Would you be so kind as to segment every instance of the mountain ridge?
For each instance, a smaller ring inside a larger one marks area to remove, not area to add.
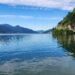
[[[4,33],[2,34],[7,33],[35,33],[44,34],[45,32],[45,34],[49,33],[51,29],[45,30],[46,31],[43,30],[37,31],[27,28],[23,27],[19,25],[13,26],[9,24],[0,24],[0,33]]]
[[[22,27],[18,25],[14,26],[13,26],[9,24],[0,24],[0,33],[37,33],[37,32],[31,29]]]

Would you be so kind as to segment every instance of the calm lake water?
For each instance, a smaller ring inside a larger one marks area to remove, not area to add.
[[[0,75],[75,75],[75,37],[74,35],[66,36],[55,36],[51,34],[26,34],[24,35],[0,35]]]

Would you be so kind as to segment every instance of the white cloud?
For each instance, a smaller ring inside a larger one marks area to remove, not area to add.
[[[72,3],[75,3],[75,0],[0,0],[0,3],[8,4],[13,5],[28,5],[32,6],[41,7],[53,8],[57,8],[69,10],[75,7],[75,4],[72,5]]]
[[[17,18],[28,19],[32,19],[33,17],[32,16],[28,16],[18,15],[0,15],[0,18]]]
[[[30,19],[43,20],[54,20],[61,19],[61,17],[38,17],[30,16],[18,15],[0,15],[0,18],[17,18],[26,19]]]

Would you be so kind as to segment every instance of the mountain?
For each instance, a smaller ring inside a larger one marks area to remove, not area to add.
[[[44,30],[38,30],[37,32],[41,34],[45,33],[44,32]]]
[[[61,30],[69,30],[75,32],[75,7],[72,12],[70,12],[65,16],[63,20],[59,22],[56,28],[56,29]]]
[[[51,29],[49,29],[43,32],[44,33],[50,33]]]
[[[50,33],[51,29],[47,29],[49,30],[38,30],[37,32],[41,34],[46,34]]]
[[[31,29],[25,28],[18,25],[16,26],[12,26],[8,24],[0,24],[0,33],[37,33],[37,32]]]

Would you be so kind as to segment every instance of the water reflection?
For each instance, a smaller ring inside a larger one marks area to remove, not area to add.
[[[74,43],[75,38],[70,36],[70,38],[66,36],[65,37],[59,36],[58,37],[54,36],[55,38],[50,34],[26,34],[24,35],[0,35],[0,75],[75,75],[75,61],[71,55],[68,55],[68,52],[70,52],[68,48],[71,44],[72,43]],[[71,46],[73,46],[72,49],[73,50],[75,49],[74,45]],[[67,53],[64,51],[67,50]],[[56,40],[57,37],[57,41]],[[58,43],[56,42],[58,41]]]
[[[67,51],[68,51],[69,55],[70,54],[74,57],[75,57],[75,35],[57,35],[59,36],[53,35],[57,40],[57,41],[61,46],[62,47]],[[69,52],[70,52],[70,53],[69,53]]]
[[[19,35],[12,34],[14,35],[9,34],[11,35],[0,35],[0,42],[6,42],[4,43],[9,42],[15,40],[19,41],[20,40],[24,38],[27,38],[31,35],[25,35],[27,36],[21,35],[17,34]]]
[[[12,61],[10,60],[16,59],[15,62],[21,62],[25,60],[35,59],[34,58],[40,59],[48,57],[60,57],[65,56],[64,51],[63,52],[62,48],[58,48],[58,52],[56,49],[57,45],[57,43],[52,44],[54,40],[55,43],[55,41],[52,36],[48,35],[35,35],[27,34],[25,35],[1,35],[0,38],[1,38],[0,41],[1,42],[0,45],[0,64],[6,63],[8,61]]]

